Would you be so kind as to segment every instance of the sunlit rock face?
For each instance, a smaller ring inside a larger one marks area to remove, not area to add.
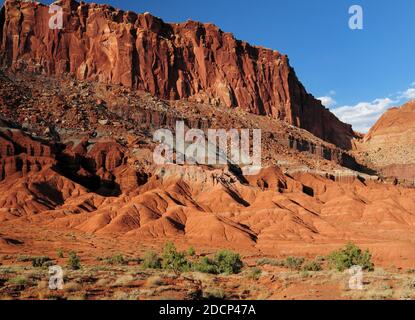
[[[111,84],[119,84],[139,90],[144,90],[160,98],[173,100],[184,99],[239,108],[260,115],[269,115],[305,129],[317,136],[348,150],[351,146],[350,141],[354,134],[350,126],[341,122],[311,95],[307,93],[289,64],[288,57],[276,51],[254,46],[234,38],[232,34],[224,32],[214,25],[189,21],[178,24],[168,24],[148,13],[140,14],[118,10],[106,5],[86,4],[68,0],[57,2],[63,9],[63,29],[50,30],[49,23],[52,15],[46,5],[6,0],[0,15],[0,63],[14,70],[23,70],[54,75],[70,74],[80,80],[91,80]]]

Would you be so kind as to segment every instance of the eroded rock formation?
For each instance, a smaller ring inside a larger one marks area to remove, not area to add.
[[[415,179],[415,99],[400,107],[391,108],[381,117],[364,138],[362,142],[357,144],[358,150],[365,153],[366,157],[373,165],[381,170],[384,176],[406,180],[412,184]]]
[[[270,115],[307,130],[319,137],[348,150],[351,146],[350,141],[354,134],[350,126],[341,122],[305,89],[298,79],[286,56],[276,51],[253,46],[234,38],[232,34],[224,32],[214,25],[189,21],[178,24],[168,24],[148,13],[140,14],[118,10],[106,5],[87,4],[69,0],[59,1],[64,13],[63,30],[51,30],[48,23],[51,16],[46,5],[6,0],[0,15],[0,63],[14,70],[25,70],[53,75],[70,74],[81,80],[96,80],[104,83],[117,84],[149,92],[155,96],[170,100],[187,98],[197,101],[236,107],[259,115]]]

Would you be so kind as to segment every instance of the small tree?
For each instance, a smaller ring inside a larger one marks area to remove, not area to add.
[[[340,271],[343,271],[350,268],[354,266],[360,266],[363,270],[374,271],[374,265],[371,260],[372,257],[369,251],[367,250],[363,252],[360,248],[353,243],[348,243],[345,247],[337,251],[332,252],[328,257],[329,264],[331,268],[334,268]]]
[[[203,257],[198,261],[200,262],[195,263],[193,267],[194,271],[211,274],[217,274],[219,273],[219,269],[217,264],[216,261],[213,260],[207,257]]]
[[[69,254],[68,266],[73,270],[79,270],[81,267],[80,259],[77,254],[73,251],[72,250]]]
[[[218,267],[219,274],[220,273],[231,274],[235,274],[239,273],[243,266],[243,262],[241,260],[240,255],[231,251],[227,250],[223,250],[218,252],[215,256],[215,261]]]
[[[299,270],[301,267],[305,260],[303,257],[287,257],[284,262],[284,266],[293,270]]]
[[[174,244],[174,243],[169,241],[166,244],[163,251],[163,264],[162,262],[163,269],[173,270],[175,272],[179,272],[188,271],[191,269],[191,265],[188,260],[184,257],[186,256],[184,252],[178,252]]]

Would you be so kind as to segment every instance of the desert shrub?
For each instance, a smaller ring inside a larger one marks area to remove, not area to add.
[[[223,250],[218,252],[215,256],[215,261],[218,267],[219,274],[220,273],[231,274],[235,274],[239,273],[243,266],[243,262],[241,260],[240,255],[231,251],[227,250]]]
[[[31,258],[32,264],[33,267],[38,268],[50,266],[52,263],[50,258],[46,256],[43,256],[39,257],[33,257]]]
[[[69,268],[73,270],[79,270],[81,267],[80,259],[78,255],[73,251],[72,250],[69,254],[68,265]]]
[[[195,300],[200,301],[203,297],[203,290],[201,288],[197,288],[195,289],[191,289],[187,292],[187,296],[189,300]]]
[[[324,256],[320,256],[320,255],[316,257],[314,261],[319,262],[317,263],[322,263],[326,261],[326,257]]]
[[[322,270],[322,266],[321,262],[317,261],[311,261],[304,264],[301,269],[303,271],[320,271]]]
[[[369,251],[367,250],[363,252],[359,247],[352,243],[348,243],[345,247],[337,251],[332,252],[328,257],[330,267],[338,270],[343,271],[352,267],[353,266],[360,266],[363,270],[374,271],[374,265],[371,260],[372,257]]]
[[[203,257],[198,261],[200,262],[195,263],[193,266],[194,271],[211,274],[217,274],[219,273],[219,269],[217,263],[213,260],[207,257]]]
[[[28,283],[28,279],[26,277],[22,276],[17,276],[13,278],[12,278],[7,281],[8,284],[19,286],[26,286]]]
[[[257,260],[257,265],[262,266],[268,265],[278,267],[282,267],[289,268],[295,270],[299,270],[304,262],[305,260],[304,258],[300,257],[287,257],[286,259],[282,260],[278,260],[274,259],[264,258]]]
[[[225,293],[222,289],[214,288],[208,288],[203,291],[203,298],[209,300],[222,300],[226,298],[226,294]]]
[[[161,262],[159,257],[157,253],[153,251],[149,251],[144,254],[143,259],[141,265],[144,269],[161,269]]]
[[[284,266],[293,270],[299,270],[304,262],[306,260],[302,257],[287,257],[284,261]]]
[[[24,255],[20,255],[17,259],[18,262],[30,262],[34,259],[33,258],[32,256]]]
[[[186,259],[186,256],[184,252],[178,252],[175,246],[172,242],[167,242],[164,248],[163,253],[163,258],[162,265],[163,269],[172,270],[176,272],[185,272],[191,270],[191,266],[190,262]]]
[[[62,249],[58,249],[57,252],[57,257],[60,258],[64,258],[64,253]]]
[[[17,272],[11,267],[0,266],[0,274],[14,274]]]
[[[248,278],[254,280],[258,280],[260,277],[262,273],[261,269],[260,269],[256,267],[255,267],[251,269],[248,274]]]
[[[195,249],[193,247],[189,247],[187,251],[188,256],[191,256],[192,257],[196,255]]]
[[[113,265],[126,265],[128,262],[124,257],[123,255],[119,254],[111,257],[109,257],[105,259],[106,263]]]
[[[285,266],[283,261],[272,259],[267,258],[263,258],[258,260],[257,261],[257,265],[262,266],[268,265],[273,266],[281,267]]]

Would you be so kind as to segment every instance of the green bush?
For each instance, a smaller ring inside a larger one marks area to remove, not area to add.
[[[219,270],[217,264],[214,260],[210,259],[207,257],[202,257],[199,261],[193,265],[193,270],[196,271],[204,273],[213,274],[218,274],[219,272]]]
[[[156,252],[152,251],[145,252],[141,266],[145,269],[161,269],[161,260]]]
[[[196,255],[195,249],[193,247],[189,247],[187,251],[188,256],[192,257]]]
[[[57,257],[60,258],[64,258],[64,253],[62,249],[58,249],[57,252]]]
[[[258,280],[260,277],[262,273],[261,269],[260,269],[256,267],[253,268],[249,271],[248,278],[254,280]]]
[[[164,248],[162,259],[163,257],[162,265],[163,269],[172,270],[175,272],[185,272],[191,270],[191,264],[186,258],[186,254],[183,252],[178,252],[173,242],[167,242]]]
[[[77,254],[73,251],[72,250],[69,254],[68,265],[69,268],[73,270],[77,270],[81,269],[81,266],[80,259]]]
[[[19,276],[12,278],[7,281],[8,284],[19,286],[26,286],[28,283],[28,279],[26,277],[22,276]]]
[[[32,266],[36,268],[46,267],[51,265],[52,263],[50,258],[45,256],[40,256],[42,257],[32,257],[31,262],[32,260]]]
[[[300,270],[303,263],[304,263],[305,259],[302,257],[287,257],[284,262],[284,266],[293,270]]]
[[[231,274],[235,274],[239,273],[243,266],[243,262],[241,260],[240,255],[231,251],[227,250],[223,250],[218,252],[215,256],[215,261],[218,267],[219,274],[220,273]]]
[[[348,243],[345,247],[337,251],[332,252],[328,257],[330,267],[338,270],[343,271],[350,268],[354,266],[360,266],[363,270],[374,271],[374,265],[371,260],[372,257],[369,251],[367,250],[363,252],[359,247],[352,243]]]
[[[322,264],[318,261],[311,261],[304,264],[301,269],[303,271],[321,271],[322,269]]]

